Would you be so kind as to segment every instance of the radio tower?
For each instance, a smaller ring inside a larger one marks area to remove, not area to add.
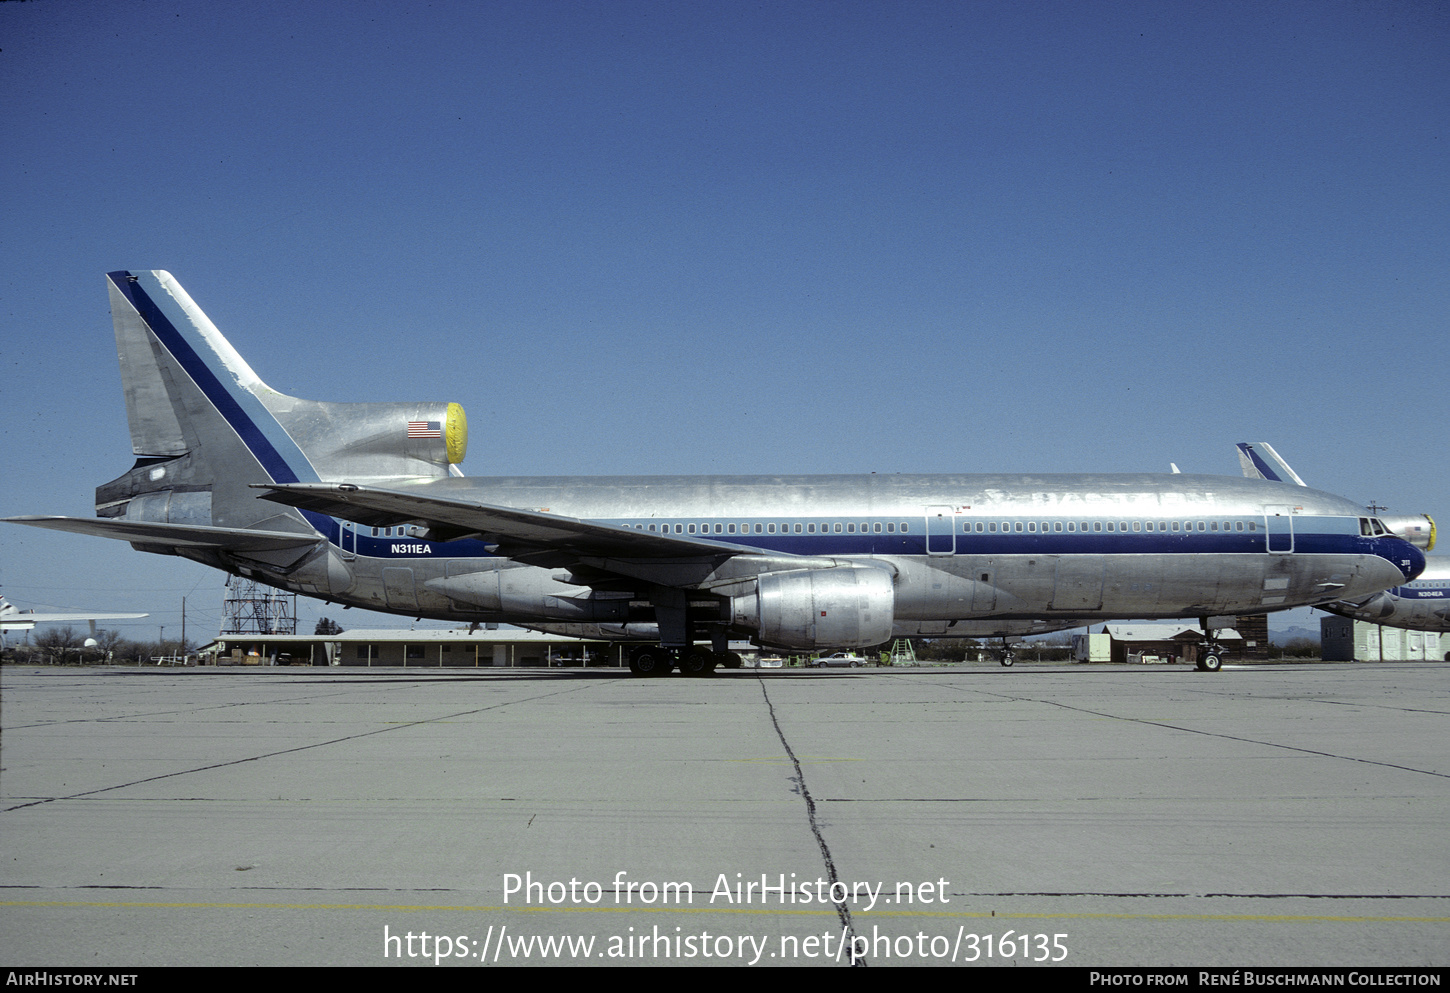
[[[296,594],[285,594],[242,577],[230,577],[226,583],[227,591],[224,603],[221,634],[280,634],[291,635],[296,633]]]

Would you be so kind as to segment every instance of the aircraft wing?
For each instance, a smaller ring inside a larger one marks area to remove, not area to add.
[[[495,545],[500,555],[531,564],[558,565],[582,558],[641,559],[723,559],[739,555],[762,555],[761,549],[694,536],[666,535],[568,517],[552,513],[427,496],[408,492],[343,483],[303,483],[295,484],[253,484],[264,490],[263,499],[371,526],[389,526],[419,520],[429,528],[427,539],[444,541],[473,536]]]
[[[315,544],[321,540],[316,534],[306,534],[204,526],[197,526],[103,518],[80,518],[60,516],[21,516],[2,519],[10,522],[56,530],[124,540],[134,543],[162,545],[174,547],[219,548],[242,551],[258,551],[300,547]]]

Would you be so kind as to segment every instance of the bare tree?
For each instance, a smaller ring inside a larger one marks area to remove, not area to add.
[[[75,629],[68,625],[63,627],[51,627],[35,637],[36,645],[48,655],[52,664],[66,664],[68,653],[81,648],[82,640],[77,637]]]

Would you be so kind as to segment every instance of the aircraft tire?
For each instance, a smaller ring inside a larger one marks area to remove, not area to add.
[[[1221,656],[1216,653],[1208,653],[1203,659],[1201,667],[1203,671],[1214,672],[1221,671],[1222,665],[1222,661]]]
[[[999,663],[1004,667],[1011,667],[1014,662],[1014,657],[1012,653],[1004,653]]]
[[[638,677],[651,677],[664,676],[669,674],[671,666],[668,654],[661,648],[640,648],[630,654],[629,665],[632,674]]]
[[[713,653],[707,650],[699,648],[691,648],[682,652],[680,662],[680,675],[695,677],[703,677],[711,675],[716,666],[716,662]]]

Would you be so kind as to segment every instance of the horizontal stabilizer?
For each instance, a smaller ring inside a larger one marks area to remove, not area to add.
[[[665,535],[547,513],[350,484],[319,484],[259,485],[265,499],[371,526],[385,526],[418,521],[428,526],[431,540],[446,540],[473,535],[497,545],[499,554],[517,558],[539,551],[596,557],[637,559],[721,557],[763,554],[760,549],[686,535]]]
[[[261,551],[310,546],[323,540],[317,533],[307,534],[97,518],[81,518],[58,516],[21,516],[2,519],[8,522],[145,544],[178,547],[224,549],[232,551]]]
[[[1283,482],[1291,482],[1300,486],[1307,486],[1304,482],[1267,442],[1251,443],[1238,443],[1237,447],[1243,474],[1246,478]]]
[[[143,613],[106,613],[91,611],[44,612],[31,609],[22,611],[10,604],[5,597],[0,596],[0,631],[23,630],[30,630],[40,623],[65,623],[73,621],[89,621],[94,634],[95,621],[102,620],[142,619],[150,615]]]

